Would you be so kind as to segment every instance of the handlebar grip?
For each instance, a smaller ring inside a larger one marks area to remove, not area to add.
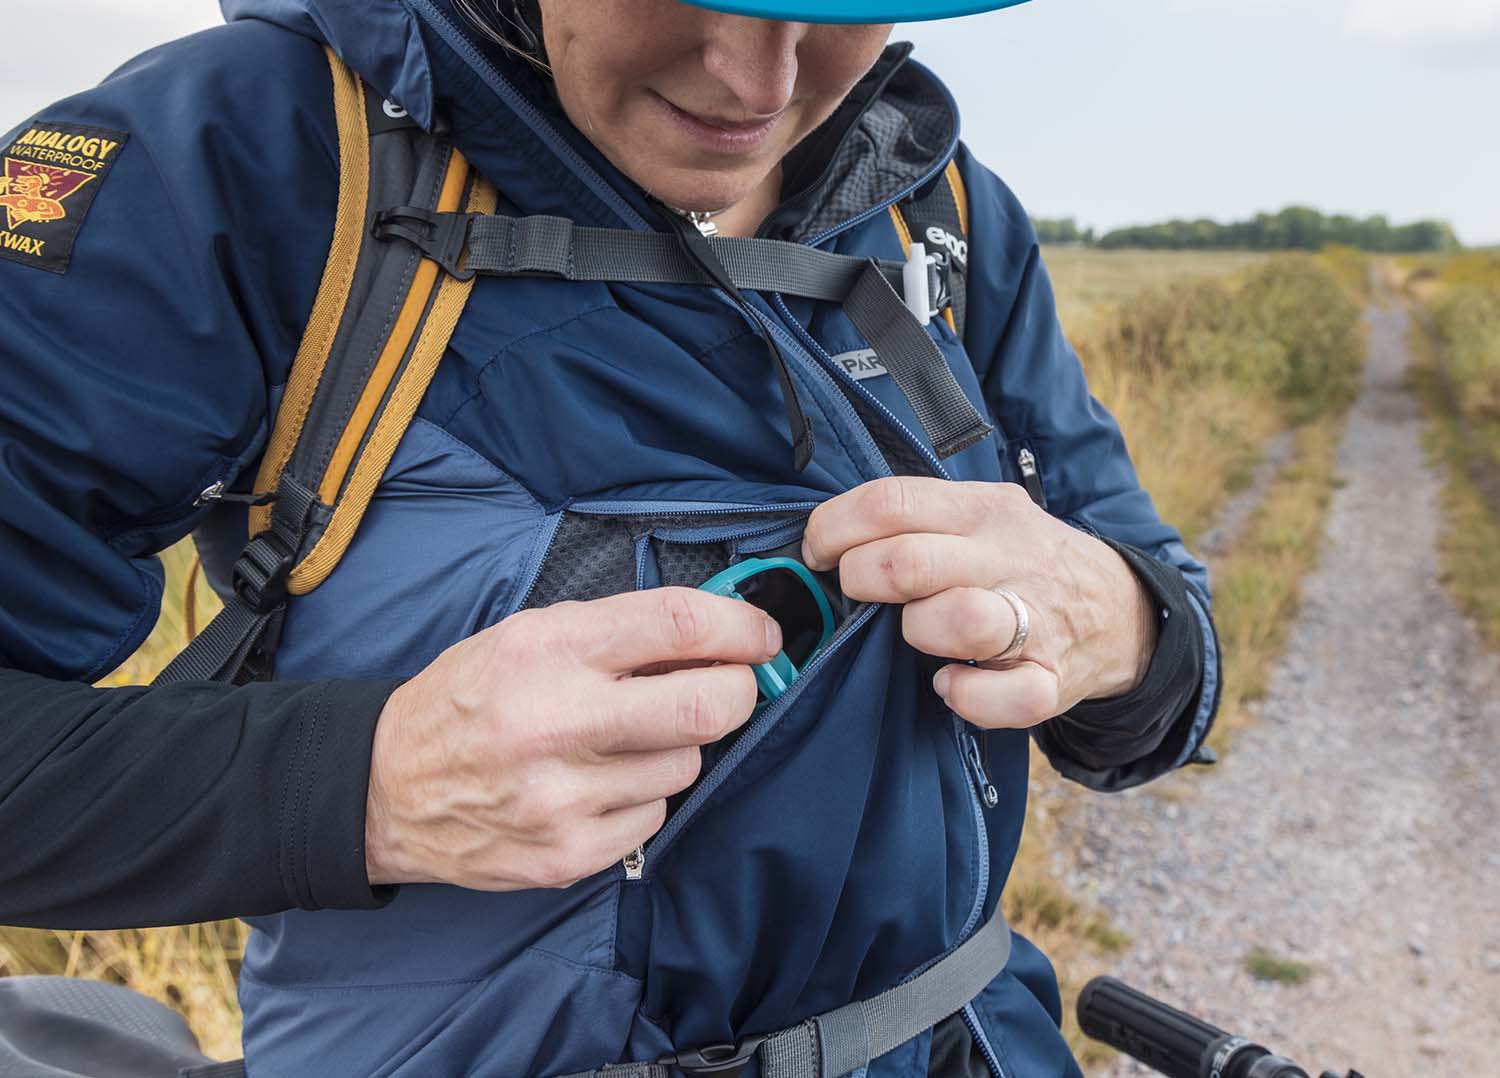
[[[1202,1078],[1204,1061],[1219,1044],[1232,1039],[1225,1031],[1169,1006],[1110,977],[1100,976],[1090,981],[1080,993],[1077,1008],[1079,1022],[1084,1034],[1120,1050],[1171,1078]]]
[[[1307,1072],[1290,1060],[1272,1054],[1263,1047],[1182,1012],[1110,977],[1096,977],[1081,992],[1076,1010],[1083,1033],[1116,1048],[1171,1078],[1308,1078]]]

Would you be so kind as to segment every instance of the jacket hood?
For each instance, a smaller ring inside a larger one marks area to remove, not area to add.
[[[480,40],[446,0],[220,0],[226,21],[257,18],[328,45],[376,91],[404,108],[425,129],[449,132],[471,161],[497,185],[514,210],[526,213],[554,213],[604,227],[650,228],[661,222],[657,206],[641,188],[617,170],[568,120],[543,78],[499,49]],[[958,113],[950,93],[929,70],[907,59],[912,46],[897,43],[889,48],[830,119],[790,152],[786,159],[786,198],[764,231],[779,238],[809,240],[894,201],[937,174],[953,154],[957,141]]]

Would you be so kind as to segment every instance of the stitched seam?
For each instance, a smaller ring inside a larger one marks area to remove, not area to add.
[[[124,662],[145,639],[155,624],[155,618],[147,618],[154,611],[158,613],[164,590],[164,580],[159,580],[147,569],[138,564],[137,559],[132,558],[129,565],[146,587],[146,594],[131,625],[115,639],[107,653],[88,672],[82,680],[91,684],[108,674]]]
[[[590,308],[553,325],[532,331],[508,343],[490,356],[473,374],[477,388],[456,405],[448,415],[435,425],[445,428],[467,406],[484,395],[482,379],[498,361],[519,346],[535,338],[556,332],[591,315],[604,311],[618,311],[618,306],[611,305]]]
[[[534,945],[524,949],[522,953],[532,955],[552,962],[564,968],[623,980],[633,984],[642,984],[640,980],[620,970],[609,969],[576,961]]]
[[[477,985],[489,979],[486,975],[472,978],[404,982],[362,985],[354,984],[323,985],[303,984],[278,984],[258,978],[247,967],[241,967],[239,979],[277,992],[328,993],[353,993],[373,991],[404,991],[414,988]]]
[[[283,780],[283,784],[278,806],[277,821],[278,870],[283,887],[289,900],[295,905],[300,905],[296,887],[290,869],[289,852],[286,848],[286,838],[289,832],[294,833],[287,818],[287,805],[300,756],[306,718],[305,707],[299,708],[297,732],[291,761]]]
[[[324,689],[320,688],[317,699],[315,715],[316,740],[310,749],[309,777],[305,788],[302,792],[302,805],[301,868],[302,884],[311,907],[321,908],[313,891],[313,872],[309,857],[313,791],[318,778],[322,750],[328,726],[327,707]]]
[[[493,472],[496,476],[511,481],[538,509],[542,508],[541,504],[534,494],[512,474],[450,431],[430,420],[418,416],[413,418],[411,426],[421,424],[443,438],[475,461],[483,465]]]

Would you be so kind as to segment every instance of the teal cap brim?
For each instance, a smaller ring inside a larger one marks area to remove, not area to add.
[[[1000,9],[1022,3],[1026,0],[686,0],[696,6],[729,13],[771,19],[806,22],[875,24],[943,19]]]

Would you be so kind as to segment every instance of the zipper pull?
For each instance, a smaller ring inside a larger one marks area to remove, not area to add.
[[[250,506],[263,506],[273,503],[277,496],[273,491],[257,495],[226,492],[224,481],[217,481],[199,493],[194,502],[194,507],[201,507],[212,502],[227,502],[244,504]]]
[[[967,744],[966,758],[983,801],[987,807],[994,808],[998,803],[999,797],[997,789],[989,779],[977,738],[972,732],[966,732],[965,736]]]
[[[622,862],[627,880],[641,880],[645,864],[644,847],[637,847],[625,856]]]
[[[1024,447],[1018,452],[1017,463],[1024,485],[1033,502],[1042,508],[1047,508],[1047,499],[1040,480],[1035,456],[1029,448]]]

